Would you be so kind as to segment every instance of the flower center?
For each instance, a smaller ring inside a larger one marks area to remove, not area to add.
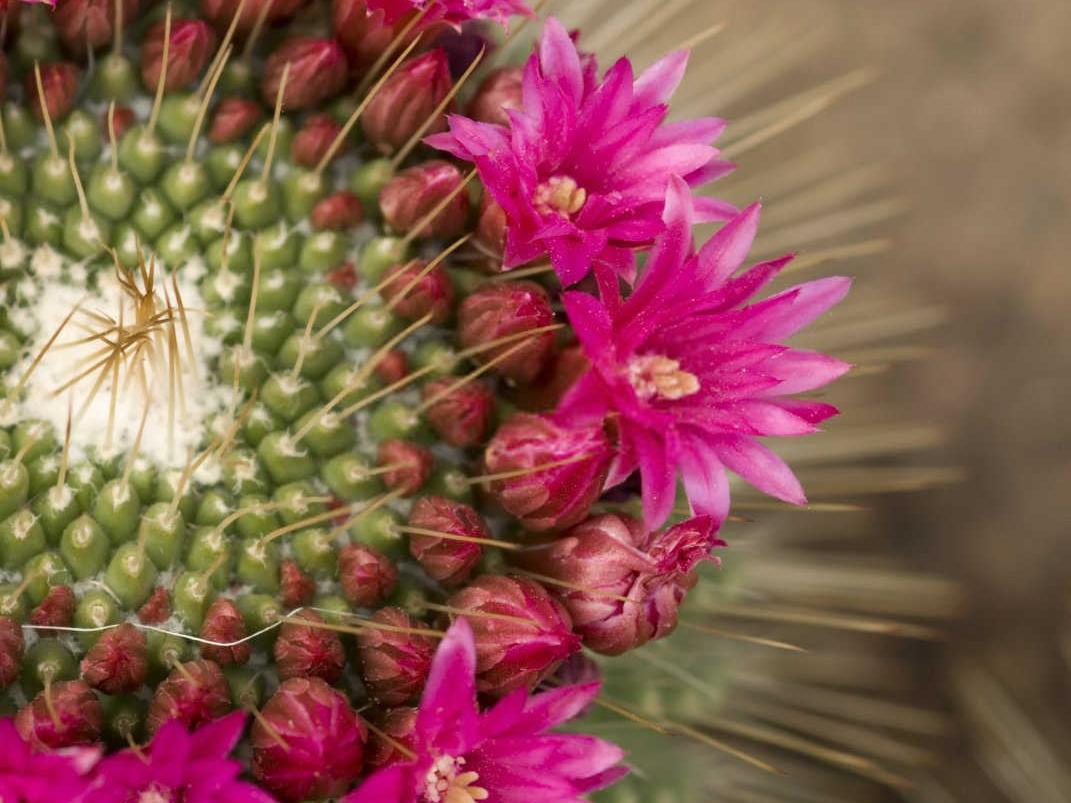
[[[626,376],[640,398],[646,400],[657,398],[669,400],[677,400],[697,393],[700,389],[700,384],[696,375],[682,369],[679,361],[660,355],[646,355],[632,358],[627,365]]]
[[[173,790],[166,789],[154,783],[151,787],[142,790],[136,799],[136,803],[176,803],[181,797],[177,797],[173,794]]]
[[[579,212],[583,207],[587,199],[587,192],[571,176],[553,176],[538,186],[535,191],[534,200],[535,207],[540,214],[545,215],[557,214],[567,218]]]
[[[486,789],[474,785],[479,778],[478,773],[461,771],[465,763],[464,757],[439,756],[426,776],[423,800],[427,803],[475,803],[489,799],[489,794]]]

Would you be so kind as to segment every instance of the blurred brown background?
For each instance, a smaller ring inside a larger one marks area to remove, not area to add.
[[[862,327],[877,313],[887,313],[903,337],[935,353],[894,374],[882,402],[908,420],[942,433],[937,453],[942,464],[962,469],[962,480],[893,500],[886,509],[907,563],[963,581],[969,604],[923,672],[958,726],[934,772],[941,782],[914,792],[915,801],[1058,803],[1071,800],[1071,436],[1067,413],[1071,399],[1071,271],[1066,261],[1071,247],[1071,1],[1067,0],[712,0],[666,0],[629,19],[618,16],[595,46],[610,53],[653,54],[678,44],[713,23],[728,22],[726,29],[695,54],[678,113],[717,113],[747,133],[762,127],[762,108],[863,66],[872,70],[869,84],[818,116],[748,153],[740,173],[729,180],[730,194],[770,193],[765,220],[770,251],[891,237],[894,246],[887,254],[831,268],[866,274],[852,301],[863,314],[836,313]],[[896,462],[911,467],[910,448]]]

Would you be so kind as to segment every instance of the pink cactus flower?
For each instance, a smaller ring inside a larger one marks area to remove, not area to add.
[[[156,801],[182,800],[191,803],[272,803],[273,798],[253,785],[237,779],[243,767],[240,762],[229,758],[243,731],[245,714],[237,712],[210,722],[191,732],[179,720],[170,721],[161,728],[147,747],[139,751],[125,750],[106,758],[97,769],[91,789],[85,799],[86,803],[122,803],[151,800]]]
[[[497,803],[580,803],[587,793],[609,786],[627,772],[617,765],[624,754],[618,747],[597,738],[574,734],[551,734],[546,731],[576,716],[597,695],[599,683],[564,687],[532,696],[521,688],[482,714],[477,705],[475,684],[476,650],[471,630],[465,619],[456,620],[437,651],[412,734],[407,741],[410,756],[378,770],[345,799],[342,803],[423,803],[427,801],[493,800]]]
[[[667,519],[674,503],[678,471],[694,511],[724,520],[730,505],[725,469],[733,471],[764,492],[793,504],[805,504],[804,491],[788,466],[755,438],[769,436],[799,436],[815,432],[818,424],[839,412],[832,405],[784,397],[824,386],[847,371],[850,365],[822,354],[791,348],[781,343],[840,301],[849,290],[849,278],[832,277],[805,283],[758,302],[746,303],[791,260],[790,256],[759,264],[736,277],[757,231],[759,209],[756,204],[736,216],[697,253],[692,249],[693,206],[687,184],[675,178],[666,202],[666,233],[659,239],[635,292],[622,303],[572,291],[563,297],[567,313],[592,366],[563,400],[557,415],[574,425],[615,414],[621,450],[607,487],[626,479],[638,466],[642,479],[645,524],[653,530]]]
[[[0,801],[33,801],[37,803],[69,803],[83,799],[89,784],[88,774],[100,757],[100,748],[88,747],[70,748],[53,752],[38,752],[18,734],[12,718],[0,719]]]
[[[707,118],[664,125],[669,97],[682,79],[687,61],[687,52],[672,53],[635,80],[630,62],[622,58],[598,82],[592,61],[589,69],[562,24],[549,18],[539,46],[524,68],[522,109],[509,112],[509,128],[452,114],[449,133],[428,137],[428,144],[475,163],[486,189],[504,210],[508,221],[504,263],[508,269],[548,255],[564,285],[575,284],[593,268],[602,280],[613,279],[615,272],[631,279],[634,271],[633,247],[649,244],[663,229],[662,212],[668,181],[676,175],[697,186],[730,171],[730,165],[716,160],[718,152],[711,144],[725,127],[721,119]],[[723,219],[735,210],[724,202],[704,199],[698,209],[704,220]]]

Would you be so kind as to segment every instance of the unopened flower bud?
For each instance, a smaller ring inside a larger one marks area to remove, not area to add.
[[[440,438],[451,445],[461,448],[468,448],[482,443],[486,437],[494,410],[494,392],[488,384],[478,381],[469,382],[459,387],[453,388],[457,381],[454,377],[444,377],[425,384],[422,393],[425,402],[432,402],[425,412],[425,418]]]
[[[220,644],[201,644],[201,655],[223,666],[242,664],[249,660],[252,648],[249,642],[245,642],[231,646],[219,646],[242,640],[247,634],[244,620],[234,602],[226,597],[217,597],[208,608],[199,634],[201,638]]]
[[[207,23],[199,20],[179,20],[171,22],[169,53],[165,84],[165,91],[173,91],[186,86],[198,77],[215,47],[215,35]],[[165,23],[157,23],[146,33],[141,52],[141,75],[144,86],[152,93],[156,90],[163,64]]]
[[[261,89],[266,103],[274,104],[286,65],[291,65],[282,105],[288,110],[299,110],[316,106],[338,94],[345,85],[348,69],[344,52],[335,40],[304,37],[295,37],[284,42],[268,57]]]
[[[370,694],[379,702],[387,706],[400,705],[416,697],[421,693],[429,673],[436,645],[432,638],[418,633],[402,632],[398,629],[418,629],[421,625],[399,608],[387,607],[377,611],[370,617],[373,623],[388,626],[383,628],[372,626],[364,627],[357,637],[358,653],[361,665],[361,673]]]
[[[490,491],[501,506],[530,529],[538,531],[572,526],[582,520],[602,492],[613,455],[611,446],[601,426],[564,427],[549,417],[522,413],[514,415],[499,428],[485,450],[486,473],[507,475],[490,482]]]
[[[390,46],[396,37],[398,30],[398,26],[386,23],[384,10],[369,11],[365,0],[332,0],[332,27],[335,34],[355,63],[362,65],[370,64]],[[399,50],[409,42],[398,42]]]
[[[88,685],[107,694],[131,693],[139,689],[145,681],[148,670],[147,640],[143,632],[129,623],[124,623],[115,628],[104,632],[82,659],[81,666],[82,677]]]
[[[483,82],[476,94],[469,104],[467,111],[468,116],[480,122],[496,124],[508,127],[510,123],[508,111],[520,109],[522,101],[523,68],[514,66],[500,68],[491,72]]]
[[[409,372],[408,356],[400,349],[392,349],[384,353],[374,370],[377,378],[387,385],[391,385],[405,377]]]
[[[439,104],[450,91],[452,84],[448,63],[444,52],[437,49],[407,61],[389,78],[368,106],[361,119],[362,127],[368,139],[384,154],[392,154],[398,150],[415,134],[421,131]],[[442,132],[448,127],[444,116],[439,116],[423,133],[430,134]]]
[[[306,119],[295,135],[290,146],[292,160],[299,165],[311,168],[316,166],[327,152],[331,145],[342,131],[342,126],[329,115],[321,113],[312,115]]]
[[[79,84],[79,71],[74,64],[66,61],[39,65],[41,84],[49,117],[54,123],[66,117],[73,105]],[[31,70],[25,80],[26,100],[30,111],[38,121],[43,120],[35,72]]]
[[[250,733],[253,750],[252,772],[259,783],[285,801],[323,800],[340,798],[360,775],[367,736],[365,727],[342,693],[332,688],[319,677],[286,679],[263,707]]]
[[[58,585],[49,589],[44,599],[34,608],[29,617],[30,624],[37,626],[65,627],[71,625],[76,605],[76,598],[70,587],[65,585]]]
[[[608,655],[617,655],[669,634],[676,627],[678,610],[686,593],[696,583],[695,566],[701,561],[710,559],[711,550],[724,544],[718,537],[717,521],[709,516],[695,517],[661,532],[646,534],[641,522],[625,515],[603,515],[586,520],[552,543],[525,553],[524,564],[563,583],[554,592],[571,613],[575,629],[589,648]]]
[[[212,144],[223,144],[240,140],[247,135],[263,116],[262,105],[255,101],[236,97],[224,98],[215,109],[207,136]]]
[[[409,538],[409,552],[433,579],[446,586],[456,586],[467,580],[480,561],[482,550],[480,543],[443,538],[430,535],[411,534]],[[444,497],[429,496],[420,498],[413,506],[408,521],[410,527],[469,538],[491,539],[492,534],[478,512],[468,505]]]
[[[539,584],[526,578],[497,575],[481,575],[450,598],[449,605],[467,617],[475,638],[477,658],[477,689],[481,693],[499,697],[519,688],[531,688],[555,671],[559,664],[580,647],[580,638],[573,633],[567,610]]]
[[[415,320],[431,313],[431,324],[440,325],[448,319],[453,305],[454,293],[451,281],[441,264],[427,271],[428,263],[422,260],[413,260],[405,264],[391,267],[384,278],[394,277],[381,291],[381,296],[392,305],[395,313],[409,320]]]
[[[390,490],[400,490],[406,497],[417,493],[427,481],[431,474],[434,464],[433,456],[429,450],[414,443],[395,439],[381,442],[378,449],[378,466],[392,468],[381,476],[384,483]]]
[[[492,273],[502,271],[501,259],[505,251],[508,221],[505,211],[491,196],[486,190],[483,194],[475,233],[477,241],[488,251],[497,258],[489,267]]]
[[[146,724],[149,734],[154,733],[166,722],[176,718],[188,728],[193,728],[222,716],[232,709],[232,700],[227,680],[218,664],[210,660],[187,661],[175,667],[157,687],[149,707]]]
[[[222,30],[228,27],[241,6],[241,14],[237,21],[236,30],[243,34],[250,32],[261,14],[266,14],[265,19],[266,24],[270,25],[293,17],[300,8],[307,4],[308,0],[245,0],[244,4],[238,0],[201,0],[201,13],[218,28]],[[269,6],[268,10],[264,11],[264,6]]]
[[[280,595],[282,603],[285,607],[291,609],[308,605],[314,598],[316,591],[316,584],[313,578],[304,573],[294,560],[287,559],[280,565]]]
[[[103,717],[103,710],[97,697],[87,684],[81,680],[57,682],[37,694],[32,701],[21,708],[15,716],[15,726],[22,738],[41,751],[93,744],[99,740]]]
[[[145,624],[158,625],[170,618],[172,610],[170,596],[167,590],[162,587],[156,587],[148,599],[138,610],[138,619]]]
[[[534,380],[514,390],[508,397],[522,410],[540,411],[555,409],[565,395],[582,375],[590,368],[590,363],[580,346],[575,345],[554,351],[541,372]]]
[[[3,615],[0,619],[0,689],[6,688],[19,677],[25,646],[24,637],[21,626],[14,618]]]
[[[345,230],[355,228],[364,220],[364,213],[360,200],[353,192],[346,190],[340,190],[318,201],[310,215],[310,221],[314,230]]]
[[[554,333],[548,330],[524,338],[523,333],[553,325],[554,315],[547,292],[534,282],[519,281],[489,284],[476,290],[463,301],[458,310],[458,329],[460,342],[466,349],[512,336],[516,336],[498,347],[480,353],[475,359],[485,363],[497,359],[493,370],[502,376],[518,382],[530,382],[538,375],[546,363],[554,348]]]
[[[468,193],[458,190],[464,179],[460,170],[451,163],[440,160],[432,160],[407,169],[393,176],[383,188],[379,197],[379,203],[385,221],[396,233],[409,234],[419,224],[421,230],[414,232],[416,237],[434,239],[456,238],[464,229],[468,220],[470,204]],[[426,223],[421,221],[452,193],[456,193],[448,205]]]
[[[358,282],[358,274],[354,262],[346,262],[325,274],[325,279],[340,289],[348,292],[353,290]]]
[[[418,709],[413,707],[399,707],[389,709],[378,722],[378,733],[374,732],[370,736],[366,758],[368,768],[375,769],[405,760],[409,758],[399,747],[415,752],[416,742],[415,731]]]
[[[75,53],[85,53],[87,48],[95,49],[111,42],[113,38],[116,3],[112,0],[56,0],[52,17],[59,38],[69,50]],[[134,18],[139,4],[137,0],[123,0],[122,18],[125,25]]]
[[[318,677],[332,684],[341,677],[345,662],[345,654],[338,633],[316,626],[324,622],[318,613],[311,611],[304,611],[282,624],[274,648],[274,655],[280,679]]]
[[[129,106],[121,105],[116,105],[112,117],[112,124],[114,128],[116,142],[118,142],[129,127],[137,121],[133,110]],[[101,128],[103,136],[106,141],[110,140],[108,116],[108,112],[106,109],[101,116]]]
[[[344,595],[351,604],[360,608],[371,608],[381,604],[393,591],[398,581],[398,572],[395,566],[385,555],[363,544],[347,544],[339,552],[339,579]]]

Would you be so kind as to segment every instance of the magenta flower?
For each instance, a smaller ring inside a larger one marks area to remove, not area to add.
[[[428,137],[429,144],[475,163],[487,191],[504,210],[507,220],[505,267],[515,267],[548,254],[563,284],[570,285],[585,277],[594,265],[597,275],[604,279],[616,272],[631,280],[634,264],[632,248],[650,243],[663,230],[662,213],[668,182],[675,175],[696,186],[726,173],[732,166],[716,160],[718,151],[710,145],[723,131],[724,121],[712,117],[664,125],[668,100],[683,77],[688,57],[684,51],[669,55],[635,80],[630,62],[621,58],[598,82],[593,59],[582,58],[563,26],[554,18],[548,19],[539,48],[524,67],[522,108],[509,112],[510,127],[481,123],[459,115],[450,116],[450,133]],[[736,211],[724,202],[704,199],[696,207],[702,220],[723,219]]]
[[[610,786],[627,771],[617,766],[623,754],[618,747],[593,737],[570,734],[550,734],[546,731],[576,716],[597,695],[599,683],[563,687],[529,697],[523,688],[509,695],[482,715],[477,707],[475,684],[476,652],[471,630],[464,619],[457,619],[437,650],[430,677],[423,695],[410,744],[412,757],[379,770],[345,799],[343,803],[411,803],[491,801],[498,803],[579,803],[586,793]]]
[[[724,226],[697,254],[692,249],[693,208],[686,183],[675,178],[667,198],[666,233],[660,237],[635,292],[624,302],[600,300],[574,291],[564,296],[566,310],[592,366],[563,400],[557,415],[575,425],[616,415],[621,447],[608,487],[641,469],[645,525],[652,530],[667,520],[675,500],[675,477],[679,471],[694,511],[724,520],[730,504],[726,467],[766,493],[793,504],[806,503],[801,485],[786,464],[755,438],[766,436],[795,436],[813,433],[819,423],[839,412],[829,404],[783,397],[823,386],[846,372],[850,365],[827,356],[780,344],[842,299],[851,285],[848,278],[833,277],[801,284],[757,303],[746,303],[791,260],[790,256],[762,263],[735,277],[756,235],[759,206],[750,206]]]
[[[180,721],[172,720],[162,726],[148,747],[139,752],[124,750],[105,759],[98,767],[92,789],[85,799],[87,803],[135,803],[148,800],[180,800],[186,803],[274,803],[272,797],[256,787],[237,778],[242,768],[240,762],[228,758],[240,738],[244,724],[244,714],[237,712],[215,720],[190,733]]]
[[[0,722],[0,801],[7,803],[75,803],[83,800],[88,786],[88,774],[101,755],[98,748],[81,747],[49,752],[36,752],[18,733],[11,718],[2,718]]]

